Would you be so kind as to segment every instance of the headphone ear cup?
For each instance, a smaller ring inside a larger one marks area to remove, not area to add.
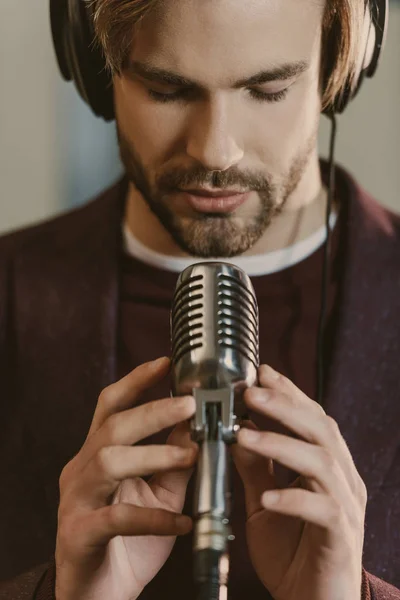
[[[80,96],[90,107],[95,115],[103,117],[107,122],[115,118],[114,112],[112,80],[105,68],[105,61],[100,51],[93,43],[95,36],[89,13],[89,5],[83,0],[50,0],[50,5],[53,40],[60,69],[64,79],[73,80]]]
[[[379,2],[374,2],[371,9],[371,16],[372,20],[375,25],[375,31],[376,37],[374,50],[370,64],[368,66],[367,77],[373,77],[377,69],[386,41],[388,29],[389,11],[389,0],[382,0]]]
[[[371,77],[375,74],[380,57],[382,53],[387,32],[388,20],[388,0],[366,0],[366,7],[362,41],[354,75],[350,76],[344,85],[340,94],[338,94],[333,103],[328,109],[324,111],[325,114],[332,113],[339,114],[343,113],[350,101],[354,99],[358,93],[366,76]]]
[[[58,0],[50,0],[50,20],[53,44],[59,68],[63,77],[66,81],[70,81],[72,79],[72,75],[69,66],[68,52],[66,46],[66,28],[68,17],[68,6],[65,2],[61,2]]]

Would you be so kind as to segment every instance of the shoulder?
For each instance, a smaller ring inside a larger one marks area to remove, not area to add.
[[[11,262],[20,255],[35,251],[40,249],[48,251],[56,251],[65,246],[72,246],[78,239],[87,234],[88,228],[95,229],[98,224],[106,218],[106,214],[117,207],[120,186],[124,184],[124,179],[122,178],[95,197],[90,199],[83,205],[41,222],[9,232],[0,236],[0,268]]]
[[[400,214],[387,207],[384,202],[384,198],[375,197],[368,191],[346,170],[339,165],[336,172],[338,189],[341,196],[345,202],[346,208],[347,219],[351,235],[356,235],[363,244],[371,244],[379,248],[393,251],[400,252]]]

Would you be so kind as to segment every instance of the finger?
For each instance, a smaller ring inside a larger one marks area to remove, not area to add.
[[[191,434],[190,425],[187,421],[178,424],[172,431],[167,439],[167,445],[174,445],[189,449],[194,453],[193,466],[185,469],[173,470],[166,472],[158,472],[154,474],[148,483],[157,499],[172,510],[179,512],[183,510],[187,487],[189,481],[194,472],[199,450],[198,444],[191,439]]]
[[[259,366],[258,379],[261,387],[276,391],[285,394],[290,398],[295,406],[304,405],[309,406],[311,410],[321,414],[326,414],[323,408],[318,403],[311,399],[303,392],[289,379],[265,364]]]
[[[194,464],[196,453],[193,448],[184,448],[172,445],[149,445],[147,446],[115,446],[103,447],[87,465],[82,472],[76,485],[70,488],[69,493],[74,495],[74,501],[87,508],[96,509],[108,503],[110,497],[116,490],[122,480],[151,474],[159,471],[187,469]]]
[[[194,415],[196,406],[194,398],[189,396],[171,397],[146,403],[142,405],[110,416],[100,429],[88,440],[81,452],[81,462],[86,462],[90,459],[104,446],[132,445],[152,435],[175,425],[179,422],[186,420]]]
[[[258,454],[269,457],[287,467],[309,479],[311,488],[317,491],[323,491],[339,501],[350,505],[353,501],[353,495],[348,482],[336,458],[327,450],[318,446],[280,434],[273,432],[259,432],[255,438],[251,440],[248,432],[241,430],[238,435],[238,443]]]
[[[264,507],[271,511],[292,516],[297,517],[326,529],[336,536],[341,539],[347,528],[346,525],[347,521],[346,516],[341,507],[334,499],[324,494],[320,494],[299,488],[287,488],[282,490],[275,490],[266,492],[262,495],[261,502]]]
[[[248,394],[248,403],[251,408],[277,421],[308,442],[329,450],[339,463],[353,491],[357,489],[359,476],[356,469],[352,456],[335,420],[331,417],[314,410],[310,410],[310,406],[302,405],[294,405],[292,399],[285,394],[257,388],[253,388]]]
[[[77,548],[86,549],[92,553],[94,548],[107,545],[112,538],[118,535],[125,536],[160,535],[164,536],[173,535],[184,535],[192,529],[192,521],[190,517],[162,509],[156,509],[136,506],[124,503],[119,503],[97,509],[97,510],[82,514],[70,521],[65,520],[59,535],[67,540],[63,547],[67,547],[68,540],[74,540],[74,554]]]
[[[262,508],[260,501],[262,493],[267,489],[273,489],[277,486],[274,474],[272,459],[255,453],[253,451],[238,443],[239,444],[233,444],[229,447],[234,463],[243,483],[245,495],[246,508],[246,512],[249,518]],[[242,422],[243,428],[259,431],[258,427],[251,421],[247,420]]]
[[[88,438],[99,429],[109,416],[113,414],[130,408],[139,399],[141,394],[147,389],[155,385],[167,375],[170,365],[170,359],[167,357],[162,357],[157,360],[145,363],[140,365],[129,373],[119,381],[107,387],[101,392],[87,437]]]

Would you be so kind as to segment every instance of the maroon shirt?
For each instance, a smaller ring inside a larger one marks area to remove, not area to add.
[[[260,364],[266,363],[287,376],[312,399],[316,399],[316,387],[317,335],[320,312],[323,251],[322,246],[310,256],[293,266],[271,274],[251,277],[259,307],[260,335]],[[133,257],[121,254],[121,283],[118,358],[119,379],[138,365],[162,355],[170,356],[169,312],[176,283],[179,273],[168,271],[148,265]],[[257,577],[249,559],[245,537],[245,506],[241,480],[232,462],[233,503],[231,522],[236,539],[230,546],[231,562],[228,598],[246,598],[266,600],[268,593]],[[168,596],[177,600],[184,600],[195,597],[192,572],[192,534],[178,538],[171,555],[165,566],[143,592],[140,599],[158,600],[163,589],[168,590]],[[335,316],[333,311],[340,281],[340,261],[339,244],[341,221],[338,217],[332,236],[330,280],[328,296],[328,334]],[[140,403],[163,398],[169,396],[170,382],[169,377],[144,395]],[[282,427],[254,413],[250,413],[253,420],[263,429],[272,429],[293,435]],[[184,513],[192,515],[194,475],[188,488]],[[165,443],[171,428],[146,439],[140,443]],[[289,481],[290,471],[279,466],[282,487]],[[330,335],[326,345],[329,352],[331,345]]]
[[[137,319],[131,334],[137,336],[132,365],[123,367],[119,278],[121,274],[121,222],[125,207],[127,181],[125,177],[83,207],[0,238],[0,379],[1,385],[0,458],[1,489],[0,500],[0,600],[54,600],[55,568],[54,554],[59,500],[59,476],[64,466],[78,453],[86,438],[101,391],[118,379],[117,346],[121,371],[169,351],[168,320],[158,315],[167,314],[163,301],[152,312],[152,321],[144,323],[145,335],[141,336]],[[326,346],[334,352],[328,361],[330,372],[324,396],[326,411],[337,423],[368,491],[364,539],[362,600],[400,600],[400,437],[399,433],[400,409],[399,357],[400,347],[400,218],[378,204],[344,169],[338,167],[336,173],[343,214],[338,248],[345,253],[345,260],[337,258],[337,273],[342,278],[335,300],[335,336]],[[235,473],[232,521],[237,540],[231,545],[230,600],[271,597],[258,580],[249,561],[244,534],[245,517],[241,482]],[[192,597],[191,536],[179,537],[167,564],[145,590],[140,598]],[[135,292],[138,315],[143,310],[138,301],[148,302],[149,286],[141,278]],[[170,392],[166,381],[146,399],[156,399]],[[191,514],[193,489],[189,486],[184,513]],[[268,356],[263,333],[261,361]],[[317,331],[316,317],[308,327]],[[327,181],[327,164],[320,163]],[[148,345],[151,334],[155,346]]]

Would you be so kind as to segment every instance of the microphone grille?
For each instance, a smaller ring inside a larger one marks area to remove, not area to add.
[[[181,277],[178,280],[174,295],[171,316],[172,350],[172,362],[177,363],[185,353],[203,347],[204,291],[204,275],[201,273],[189,275],[186,279]]]
[[[194,264],[181,273],[177,283],[172,304],[171,320],[172,361],[175,365],[185,354],[206,346],[206,354],[214,354],[218,347],[228,349],[235,354],[239,352],[257,368],[259,363],[259,330],[258,307],[253,287],[249,277],[240,269],[228,263],[208,262]]]
[[[258,357],[258,306],[252,289],[247,286],[237,277],[222,271],[218,273],[218,309],[217,313],[218,321],[218,342],[221,347],[232,348],[244,354],[254,365],[257,368],[259,360]]]

